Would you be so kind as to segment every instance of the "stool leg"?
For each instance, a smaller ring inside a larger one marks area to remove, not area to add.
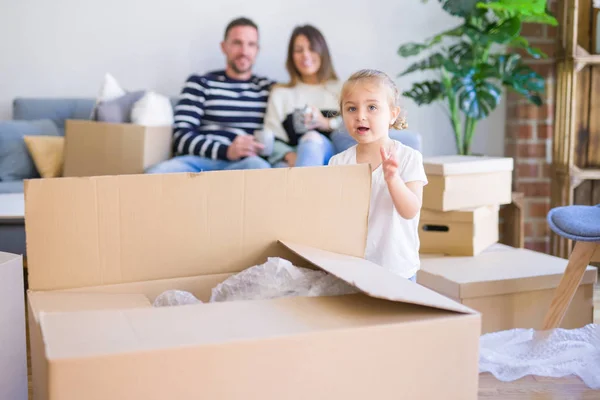
[[[543,330],[555,329],[559,327],[566,312],[582,279],[586,269],[589,264],[598,244],[594,242],[576,242],[573,250],[569,258],[567,267],[554,294],[551,304],[544,321]]]

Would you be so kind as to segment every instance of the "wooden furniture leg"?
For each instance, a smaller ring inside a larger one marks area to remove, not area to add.
[[[551,304],[544,321],[543,330],[555,329],[559,327],[566,312],[581,281],[587,267],[590,263],[595,253],[600,254],[600,243],[594,242],[581,242],[576,242],[570,257],[566,270],[554,294]]]

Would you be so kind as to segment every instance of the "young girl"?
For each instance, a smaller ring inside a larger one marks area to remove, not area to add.
[[[372,167],[372,187],[368,226],[368,234],[365,258],[392,271],[403,277],[415,281],[417,272],[420,266],[418,229],[423,187],[428,182],[424,170],[421,153],[390,138],[388,132],[391,127],[398,129],[406,128],[405,120],[399,117],[399,91],[394,83],[385,73],[375,70],[361,70],[352,75],[343,85],[340,98],[340,106],[345,126],[352,137],[357,141],[356,145],[330,159],[329,165],[370,163]]]

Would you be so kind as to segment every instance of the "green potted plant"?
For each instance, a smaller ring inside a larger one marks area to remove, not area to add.
[[[436,71],[437,78],[416,83],[402,94],[420,105],[430,104],[437,101],[446,103],[450,120],[455,137],[458,154],[466,155],[471,154],[471,146],[476,125],[481,120],[485,119],[497,106],[500,100],[503,86],[521,95],[530,102],[538,106],[542,104],[541,96],[545,85],[544,79],[524,63],[518,49],[536,59],[547,58],[546,54],[534,47],[520,34],[523,23],[535,23],[557,25],[556,19],[547,12],[546,0],[438,0],[445,11],[462,19],[462,23],[457,27],[441,33],[421,43],[408,43],[401,46],[397,53],[402,57],[411,57],[426,53],[423,59],[409,66],[400,76],[419,71]]]

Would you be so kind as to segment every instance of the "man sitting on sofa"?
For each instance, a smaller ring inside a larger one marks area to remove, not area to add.
[[[173,144],[175,157],[147,169],[146,173],[195,172],[217,170],[270,168],[270,164],[258,155],[264,146],[254,139],[253,132],[263,127],[263,119],[271,86],[273,81],[252,74],[253,65],[259,49],[258,40],[258,28],[254,22],[246,18],[238,18],[228,24],[221,47],[227,61],[226,70],[212,72],[203,76],[193,75],[188,78],[185,84],[179,101],[175,108],[173,139]]]

